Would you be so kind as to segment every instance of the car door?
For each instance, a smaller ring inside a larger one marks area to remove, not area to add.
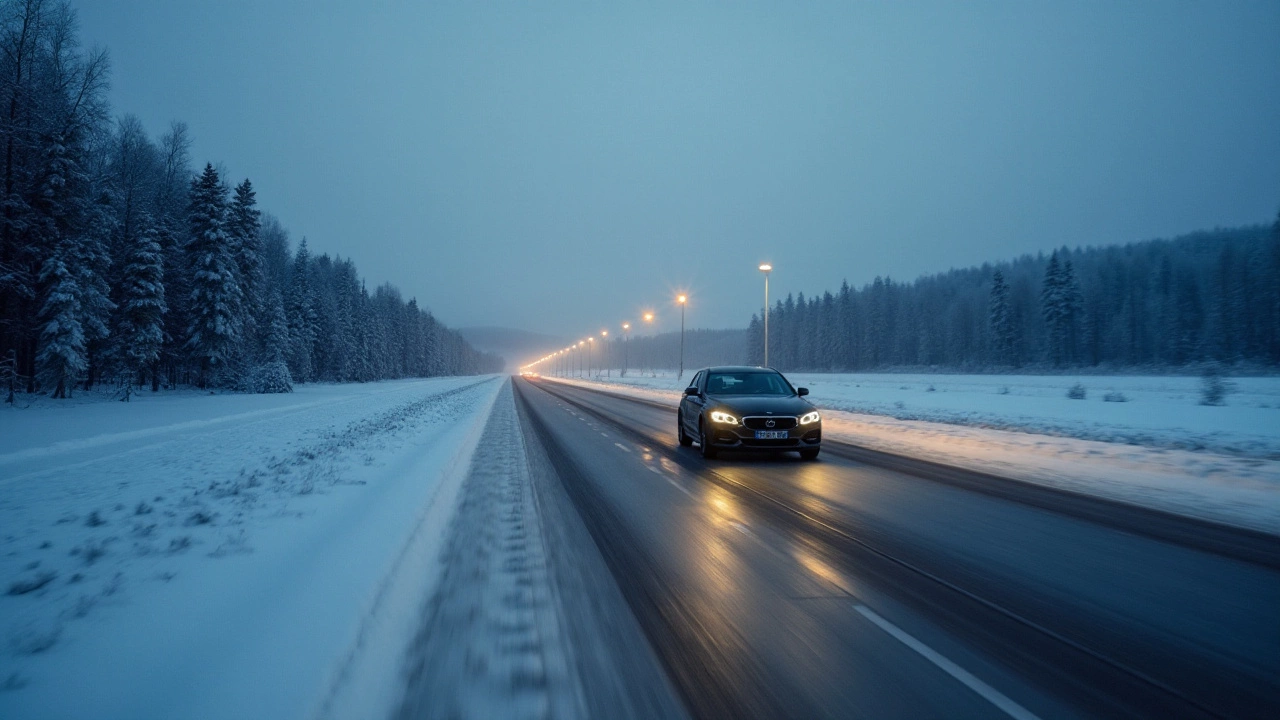
[[[700,395],[686,395],[681,399],[682,409],[681,415],[685,426],[685,432],[691,435],[697,432],[697,425],[704,401]],[[697,387],[701,393],[707,371],[703,370],[696,373],[689,387]]]

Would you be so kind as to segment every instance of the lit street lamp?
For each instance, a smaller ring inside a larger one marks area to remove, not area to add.
[[[657,376],[653,371],[653,365],[651,356],[653,343],[651,337],[649,344],[648,342],[645,356],[646,364],[651,371],[651,376]],[[645,312],[643,315],[644,322],[652,324],[655,315],[651,312]]]
[[[588,345],[587,346],[587,379],[591,379],[591,349],[594,343],[594,335],[587,338]]]
[[[685,326],[685,308],[687,303],[687,299],[686,295],[682,294],[677,297],[677,302],[681,308],[681,328],[680,351],[679,369],[678,380],[682,379],[683,371],[684,342]]]
[[[608,341],[608,330],[601,330],[601,336],[604,341],[602,350],[602,354],[604,359],[603,363],[606,367],[606,376],[607,378],[611,377],[611,365]]]
[[[763,317],[764,339],[764,366],[769,368],[768,353],[769,346],[768,339],[768,317],[769,311],[768,288],[769,274],[773,268],[770,263],[764,263],[759,266],[759,270],[763,272],[765,276],[764,293],[764,308]]]
[[[631,326],[629,322],[624,322],[622,326],[624,333],[624,361],[621,374],[622,378],[626,376],[629,345],[629,330]]]

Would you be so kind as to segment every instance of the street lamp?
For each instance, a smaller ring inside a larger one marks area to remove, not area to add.
[[[677,302],[681,308],[681,330],[679,367],[678,380],[682,379],[683,371],[684,338],[685,330],[685,310],[687,302],[687,296],[681,293],[677,298]]]
[[[601,336],[604,341],[604,346],[602,350],[603,362],[606,366],[606,377],[611,378],[611,364],[609,356],[608,331],[603,329],[601,332]]]
[[[624,333],[624,361],[621,374],[622,378],[626,376],[629,345],[629,330],[631,326],[629,322],[623,322],[622,326]]]
[[[651,376],[656,377],[656,374],[652,366],[652,359],[651,354],[653,350],[653,338],[649,337],[651,342],[647,343],[645,356],[646,364],[650,365]],[[652,324],[654,317],[654,313],[650,312],[645,312],[643,315],[644,322]]]
[[[772,269],[772,265],[768,263],[764,263],[759,266],[759,270],[763,272],[765,277],[764,292],[764,308],[763,317],[764,339],[764,366],[769,368],[768,353],[769,346],[768,339],[768,317],[769,311],[768,288],[769,275]]]
[[[588,345],[587,346],[587,379],[590,379],[591,367],[591,349],[594,343],[594,335],[587,338]]]
[[[578,357],[578,377],[582,379],[583,373],[583,357],[581,349],[585,344],[585,341],[579,341],[576,346],[579,348]]]

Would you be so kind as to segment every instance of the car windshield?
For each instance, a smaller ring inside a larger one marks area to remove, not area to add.
[[[794,394],[792,388],[780,374],[773,372],[743,371],[745,372],[713,372],[709,374],[706,393],[714,395],[745,395],[788,396]]]

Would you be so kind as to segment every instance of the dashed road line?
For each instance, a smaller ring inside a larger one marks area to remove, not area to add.
[[[881,629],[913,650],[973,691],[1009,716],[1018,720],[1040,720],[1037,716],[1024,708],[970,673],[882,617],[864,605],[855,605],[855,610]]]
[[[631,449],[620,443],[616,442],[613,444],[620,449],[626,452],[631,453]]]

